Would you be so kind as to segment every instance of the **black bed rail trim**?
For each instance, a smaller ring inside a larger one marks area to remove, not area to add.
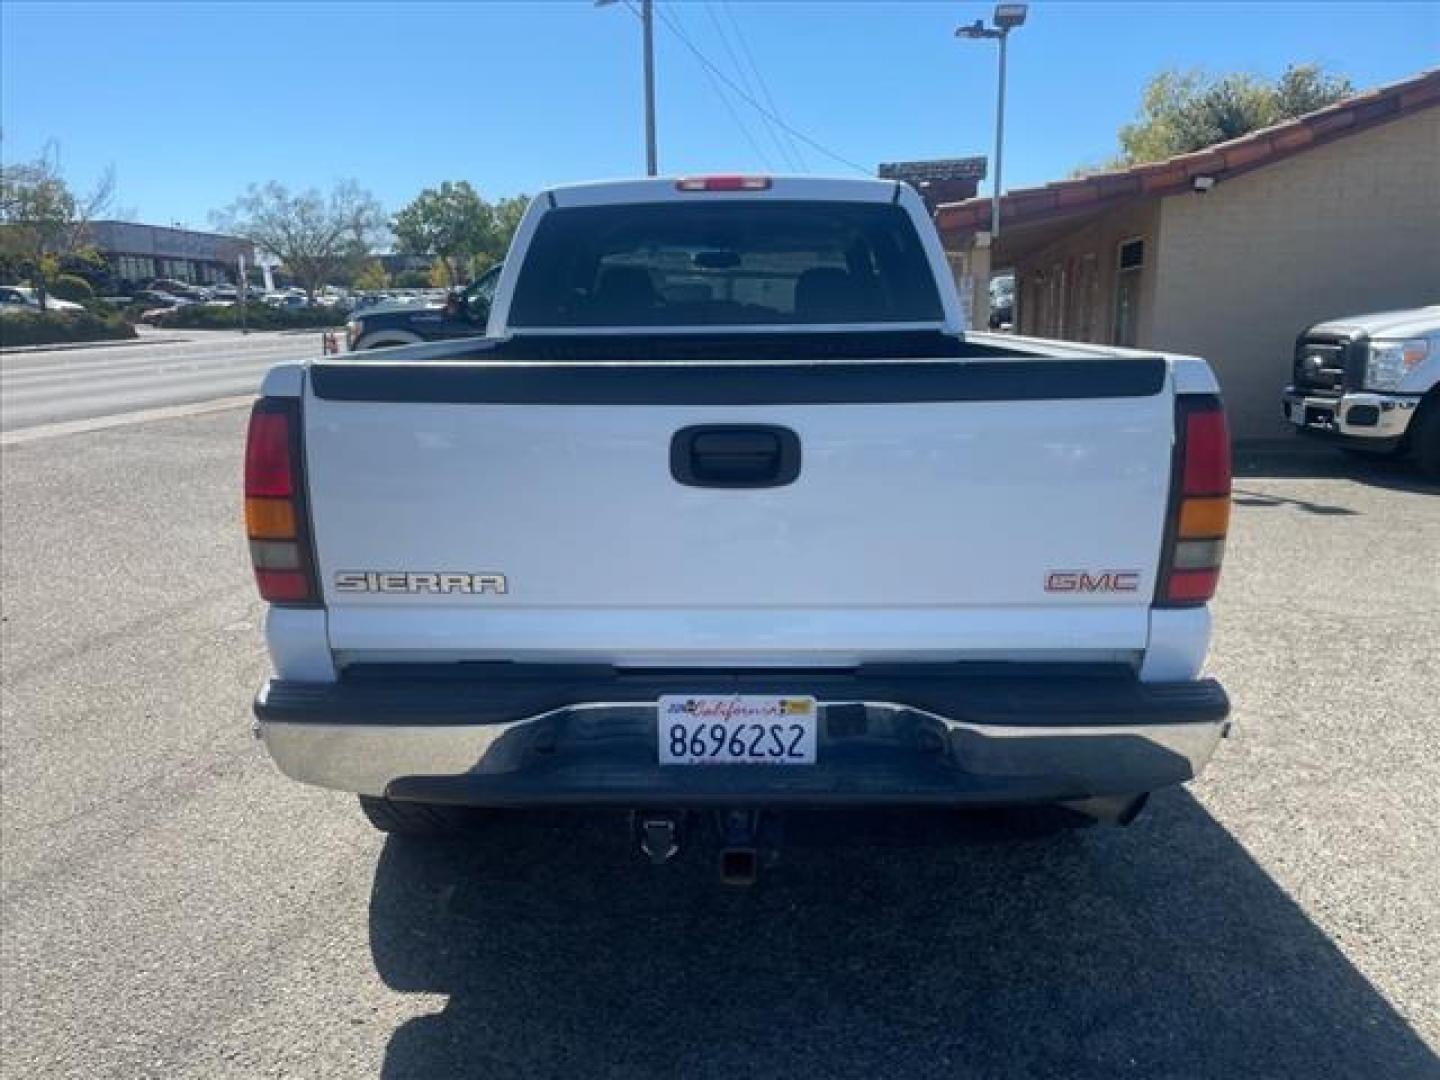
[[[964,360],[836,362],[736,365],[707,363],[534,364],[499,362],[379,364],[371,363],[315,364],[309,372],[314,395],[322,400],[358,402],[629,405],[731,405],[1024,401],[1146,397],[1158,394],[1165,384],[1166,366],[1162,359],[1082,359]]]

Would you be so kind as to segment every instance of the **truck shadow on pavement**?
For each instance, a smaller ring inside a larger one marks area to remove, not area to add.
[[[1324,516],[1357,516],[1360,512],[1349,508],[1251,490],[1236,486],[1232,490],[1232,501],[1235,505],[1249,507],[1267,507],[1290,506],[1308,513]]]
[[[1397,459],[1344,454],[1332,446],[1309,446],[1298,452],[1283,453],[1267,450],[1235,449],[1234,474],[1237,481],[1254,478],[1269,479],[1315,479],[1348,480],[1370,487],[1406,492],[1440,494],[1440,482],[1426,475],[1412,458]]]
[[[1135,826],[1045,837],[1008,834],[995,826],[957,824],[947,845],[906,842],[912,824],[897,818],[877,846],[796,846],[749,891],[720,887],[707,850],[660,869],[644,865],[615,818],[504,823],[460,842],[430,847],[389,840],[378,863],[370,915],[372,953],[381,978],[396,991],[449,994],[444,1011],[406,1021],[391,1037],[384,1077],[894,1077],[1021,1076],[1102,1077],[1435,1076],[1439,1063],[1416,1034],[1237,843],[1187,792],[1164,792]],[[934,816],[913,823],[934,831]]]

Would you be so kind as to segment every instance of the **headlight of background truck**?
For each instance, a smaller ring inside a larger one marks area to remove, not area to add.
[[[363,322],[358,319],[353,319],[346,323],[346,341],[348,350],[353,350],[356,343],[363,334],[364,330]]]
[[[1423,361],[1429,353],[1429,343],[1422,338],[1402,341],[1376,341],[1371,343],[1366,364],[1365,387],[1372,390],[1392,390],[1397,388],[1406,375]]]

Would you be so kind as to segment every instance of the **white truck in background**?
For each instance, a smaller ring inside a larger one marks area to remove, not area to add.
[[[717,822],[726,880],[752,880],[770,817],[788,808],[1067,806],[1093,819],[1129,822],[1150,792],[1197,776],[1227,729],[1228,699],[1202,671],[1229,510],[1230,449],[1214,376],[1200,359],[962,331],[962,313],[938,238],[916,193],[890,181],[719,176],[557,187],[533,200],[503,266],[485,336],[283,365],[269,372],[252,416],[246,455],[246,519],[274,673],[256,700],[257,732],[281,769],[296,780],[358,794],[369,819],[388,833],[437,833],[490,809],[572,806],[630,808],[642,850],[657,862],[672,857],[697,822]]]
[[[1331,319],[1308,328],[1296,341],[1292,383],[1284,389],[1285,414],[1299,434],[1321,438],[1356,453],[1386,457],[1412,454],[1425,472],[1440,479],[1440,304],[1422,308]]]

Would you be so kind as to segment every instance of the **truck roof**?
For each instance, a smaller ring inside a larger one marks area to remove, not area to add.
[[[697,174],[693,176],[673,176],[581,183],[550,188],[538,197],[550,199],[552,208],[692,200],[718,197],[751,199],[822,200],[865,202],[899,201],[909,189],[897,181],[865,178],[801,176],[750,176],[744,178],[766,183],[766,187],[754,189],[681,190],[680,182],[722,178],[737,178],[739,174]]]

